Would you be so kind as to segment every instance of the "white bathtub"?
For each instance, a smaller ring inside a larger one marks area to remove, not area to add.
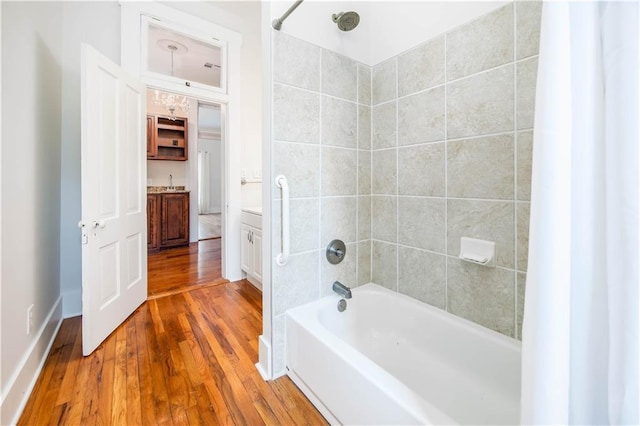
[[[520,342],[405,296],[373,284],[368,284],[354,289],[346,311],[337,312],[338,296],[331,296],[288,311],[286,317],[286,357],[287,373],[327,419],[334,424],[519,424],[520,374]]]

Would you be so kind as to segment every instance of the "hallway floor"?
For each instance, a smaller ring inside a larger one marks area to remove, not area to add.
[[[188,246],[169,249],[148,255],[148,295],[150,299],[177,293],[201,286],[222,284],[229,281],[222,278],[221,267],[221,238],[193,243]]]
[[[221,238],[221,213],[215,213],[213,214],[206,214],[198,215],[198,236],[199,240],[204,240],[216,238]]]
[[[262,330],[261,309],[261,293],[245,280],[201,288],[147,301],[139,308],[90,356],[82,357],[81,317],[70,318],[64,321],[18,425],[64,424],[137,425],[143,424],[164,425],[202,424],[277,425],[327,424],[325,420],[287,377],[268,382],[263,381],[254,365],[258,358],[258,336]]]

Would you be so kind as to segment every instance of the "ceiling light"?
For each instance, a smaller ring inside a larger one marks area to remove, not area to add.
[[[185,114],[188,114],[190,107],[188,100],[185,96],[175,94],[171,93],[161,92],[156,89],[154,95],[152,99],[156,105],[162,106],[169,111],[169,119],[175,121],[177,117],[176,114],[176,110],[179,109]]]

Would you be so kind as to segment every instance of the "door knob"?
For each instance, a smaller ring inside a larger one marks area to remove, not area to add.
[[[102,220],[98,221],[93,221],[92,225],[94,229],[101,228],[99,229],[104,229],[106,225],[106,224],[105,220]]]

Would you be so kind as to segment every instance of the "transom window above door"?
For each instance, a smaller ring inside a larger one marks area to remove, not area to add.
[[[143,23],[145,38],[145,74],[157,78],[178,81],[187,86],[199,86],[205,89],[212,89],[216,91],[226,92],[225,53],[225,44],[212,38],[200,37],[180,32],[164,25],[149,18],[145,18]]]

